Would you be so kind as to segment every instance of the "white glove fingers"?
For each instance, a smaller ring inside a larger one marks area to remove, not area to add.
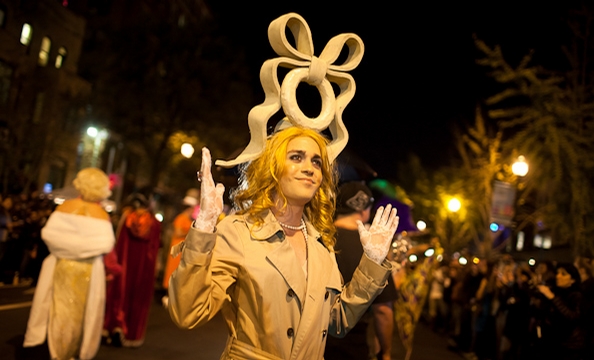
[[[396,215],[395,220],[391,225],[390,227],[390,231],[393,237],[394,233],[395,234],[399,224],[399,217],[397,216]]]
[[[391,228],[395,221],[397,221],[397,209],[395,208],[393,208],[390,213],[389,217],[388,222],[389,227]]]
[[[211,232],[215,229],[216,223],[223,208],[223,200],[224,186],[220,184],[215,185],[211,170],[212,161],[210,152],[205,146],[202,150],[202,160],[200,176],[201,186],[200,207],[200,211],[194,225],[194,227],[202,231]]]
[[[377,210],[371,226],[373,227],[378,226],[384,210],[384,206],[380,206]]]
[[[360,220],[356,220],[357,225],[358,229],[360,235],[364,234],[365,230],[366,232],[367,230],[364,225]]]
[[[200,173],[201,181],[201,187],[205,185],[214,186],[214,181],[212,177],[211,171],[211,167],[212,163],[211,156],[209,149],[203,146],[202,151],[202,161]]]
[[[383,215],[382,213],[381,223],[382,225],[387,224],[390,218],[390,216],[392,212],[392,205],[390,204],[388,204],[384,210]]]
[[[223,184],[219,183],[218,182],[215,189],[216,193],[217,209],[221,212],[223,208],[223,202],[224,204],[223,197],[225,191],[225,187]]]
[[[216,189],[217,196],[222,196],[224,194],[225,190],[225,186],[221,183],[217,183],[216,188]]]

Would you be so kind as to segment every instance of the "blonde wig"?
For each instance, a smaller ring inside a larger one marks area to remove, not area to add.
[[[98,202],[106,199],[111,195],[111,191],[109,188],[109,179],[103,171],[97,168],[86,168],[79,171],[73,182],[74,187],[78,190],[83,200],[93,202]]]
[[[321,234],[323,243],[329,248],[334,249],[336,231],[333,221],[336,197],[335,192],[335,186],[337,182],[337,171],[334,164],[329,161],[327,149],[328,140],[317,131],[296,126],[292,126],[276,133],[267,139],[265,147],[260,156],[244,165],[239,180],[239,186],[233,195],[234,203],[239,210],[237,214],[247,214],[259,224],[263,222],[263,212],[277,205],[273,202],[277,194],[280,201],[281,210],[286,208],[287,200],[281,189],[279,181],[283,174],[285,167],[288,143],[292,140],[299,137],[308,137],[314,140],[320,148],[322,160],[322,183],[312,199],[305,205],[304,212],[308,219]]]

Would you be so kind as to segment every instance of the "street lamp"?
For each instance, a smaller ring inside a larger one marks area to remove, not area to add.
[[[426,229],[427,225],[424,221],[420,220],[418,221],[417,221],[416,225],[418,230],[420,231],[424,231]]]
[[[93,127],[89,127],[86,132],[88,133],[86,134],[92,138],[95,138],[98,134],[98,132],[97,128]]]
[[[191,158],[194,152],[194,148],[191,144],[187,143],[183,143],[181,146],[181,153],[184,157],[189,158]]]
[[[512,165],[512,173],[518,177],[522,177],[526,176],[529,170],[529,166],[524,156],[520,155]],[[508,244],[508,248],[512,249],[514,246],[516,250],[520,251],[523,249],[524,241],[524,235],[522,231],[517,232],[516,226],[516,222],[512,221],[512,240]],[[519,207],[522,203],[522,201],[517,194],[514,188],[514,196],[513,211],[512,220],[516,217],[517,211]],[[516,186],[517,190],[522,190],[522,184],[520,180],[516,180]],[[513,243],[511,243],[515,241],[515,247]]]
[[[86,133],[89,138],[90,138],[90,142],[92,147],[90,163],[90,167],[97,167],[99,163],[99,154],[102,150],[104,144],[103,143],[109,136],[108,130],[103,129],[99,129],[92,126],[87,128]]]
[[[522,177],[526,175],[527,174],[529,170],[529,166],[527,162],[525,161],[525,157],[521,155],[520,155],[512,165],[512,171],[514,175]]]
[[[456,212],[460,210],[461,206],[461,202],[457,198],[453,198],[449,200],[447,206],[448,210],[455,213]]]

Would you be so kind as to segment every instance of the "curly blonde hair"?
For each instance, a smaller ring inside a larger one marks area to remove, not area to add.
[[[78,190],[83,200],[93,202],[98,202],[107,199],[112,193],[109,187],[109,178],[103,171],[97,168],[86,168],[79,171],[73,182],[74,187]]]
[[[336,229],[333,222],[333,217],[335,209],[336,197],[335,190],[338,176],[335,165],[328,160],[328,154],[326,148],[328,141],[324,136],[314,130],[293,126],[276,133],[267,139],[265,148],[260,156],[242,167],[239,182],[239,186],[232,195],[235,206],[239,209],[238,214],[247,214],[258,224],[263,223],[263,212],[275,206],[274,200],[277,194],[281,201],[281,208],[285,209],[288,202],[281,190],[279,181],[283,174],[285,167],[288,142],[299,137],[308,137],[314,140],[320,148],[322,160],[322,181],[320,187],[316,192],[313,198],[304,206],[304,213],[316,229],[320,232],[323,242],[328,248],[334,249]]]

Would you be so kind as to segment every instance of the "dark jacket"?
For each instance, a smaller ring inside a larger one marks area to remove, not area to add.
[[[578,286],[573,286],[569,288],[562,288],[556,287],[552,289],[555,296],[552,300],[545,299],[543,303],[544,309],[544,317],[542,327],[542,344],[546,347],[550,349],[551,358],[565,359],[569,354],[580,352],[584,345],[585,336],[581,321],[582,294]]]

